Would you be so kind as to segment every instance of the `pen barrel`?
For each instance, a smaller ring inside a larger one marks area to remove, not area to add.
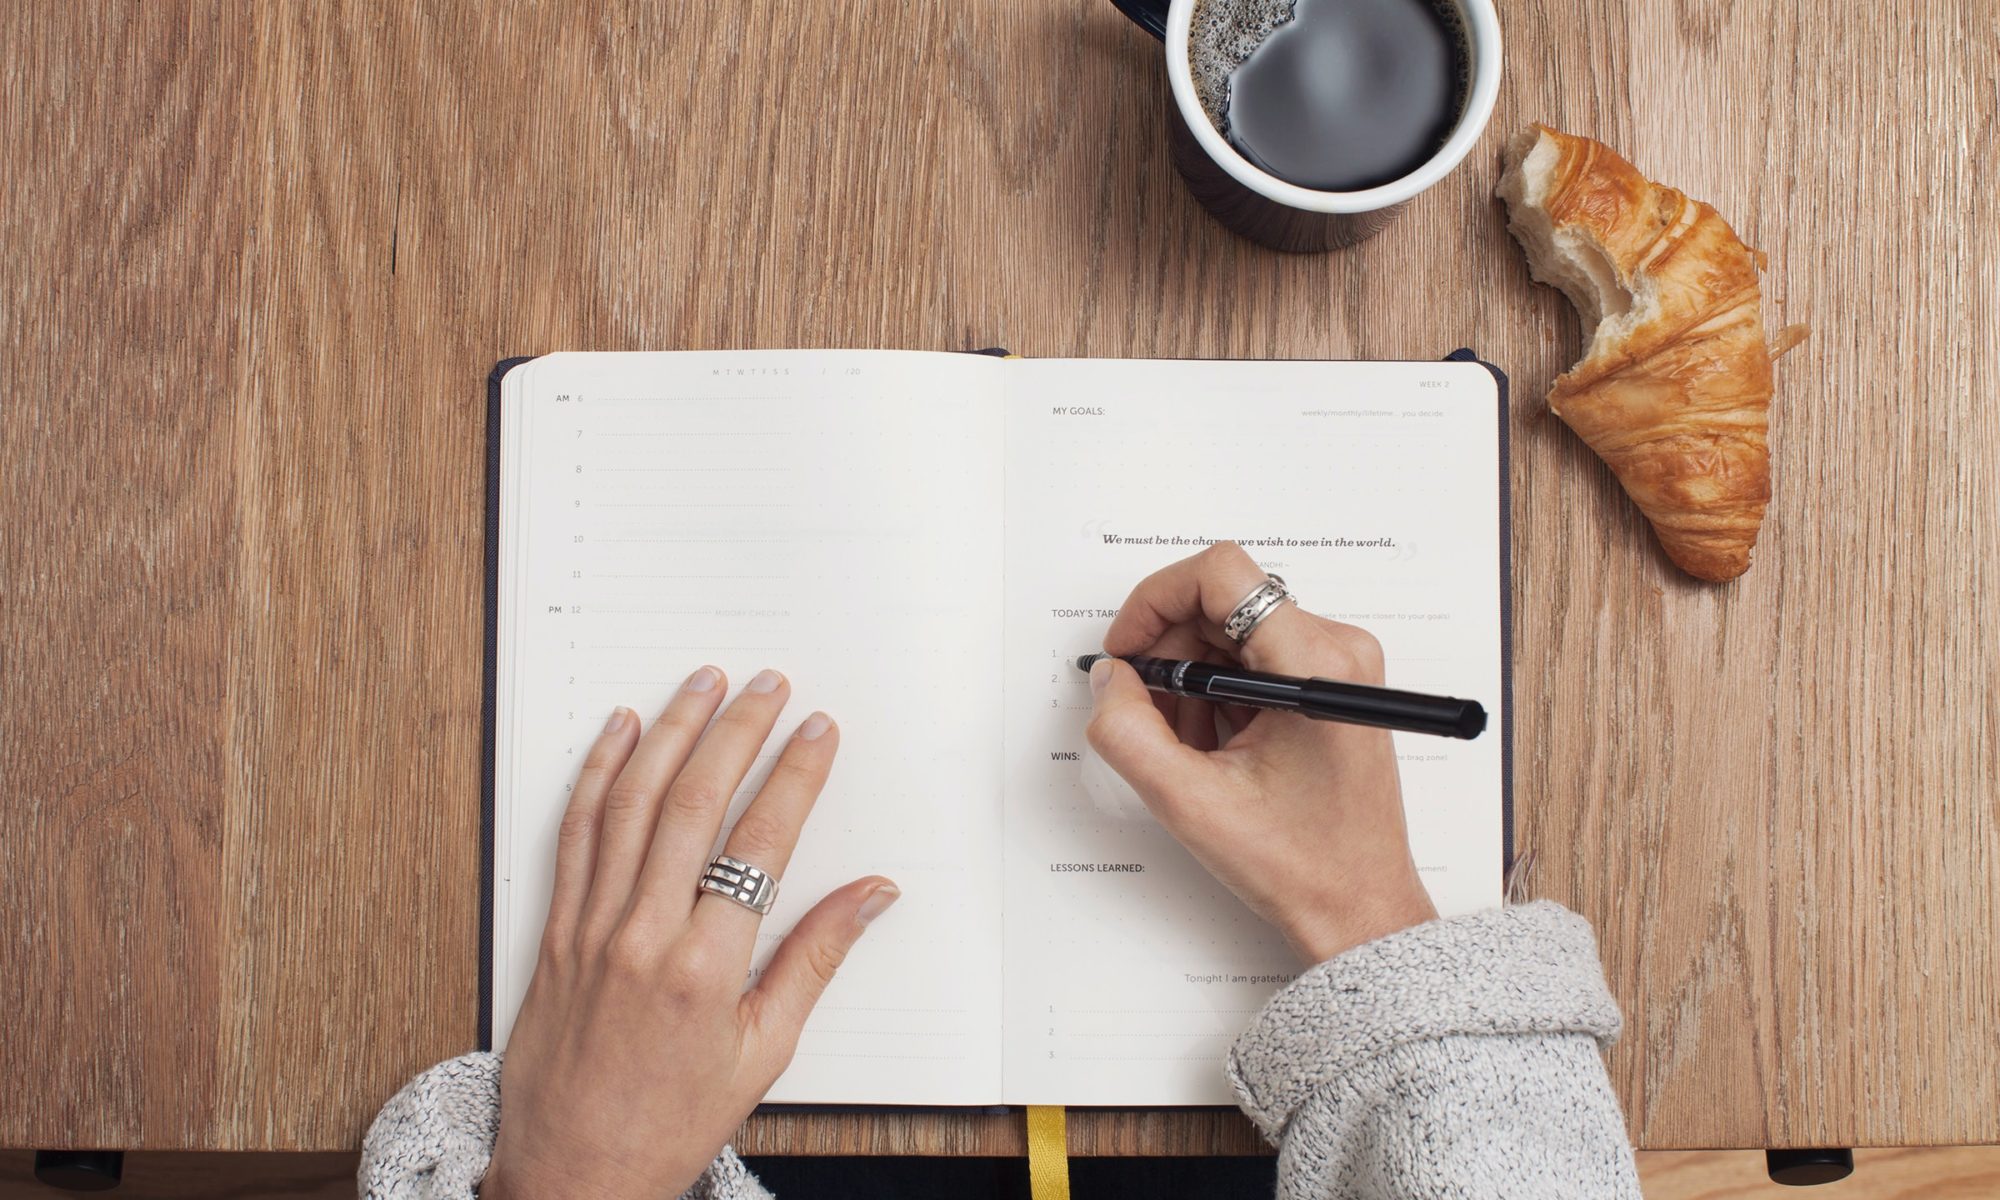
[[[1228,703],[1300,713],[1311,718],[1468,740],[1479,736],[1487,725],[1487,714],[1479,702],[1317,677],[1302,678],[1257,671],[1234,665],[1133,656],[1125,659],[1149,689]],[[1078,660],[1085,670],[1099,655]]]
[[[1151,673],[1163,676],[1163,669],[1173,668],[1171,675],[1150,686],[1225,702],[1292,711],[1312,718],[1462,739],[1476,738],[1486,727],[1486,712],[1478,702],[1317,677],[1301,678],[1204,663],[1182,664],[1152,660],[1161,664]]]
[[[1143,684],[1151,690],[1172,692],[1181,690],[1186,686],[1185,673],[1190,664],[1183,661],[1144,656],[1134,656],[1124,660],[1134,669]]]
[[[1461,739],[1473,739],[1485,730],[1487,719],[1485,709],[1476,701],[1423,694],[1315,677],[1308,681],[1299,708],[1309,716]]]

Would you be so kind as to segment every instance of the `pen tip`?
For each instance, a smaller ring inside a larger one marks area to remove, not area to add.
[[[1076,668],[1087,674],[1098,659],[1106,656],[1096,653],[1080,655],[1075,661]]]

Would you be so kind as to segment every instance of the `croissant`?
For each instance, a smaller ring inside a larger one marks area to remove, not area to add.
[[[1758,272],[1762,257],[1743,243],[1713,207],[1646,179],[1629,162],[1598,141],[1535,125],[1512,141],[1499,193],[1509,206],[1509,229],[1524,248],[1534,278],[1562,289],[1586,323],[1587,351],[1550,389],[1548,406],[1604,460],[1651,523],[1667,555],[1684,571],[1706,581],[1727,581],[1746,572],[1770,494],[1767,412],[1772,390],[1772,353],[1763,328]]]

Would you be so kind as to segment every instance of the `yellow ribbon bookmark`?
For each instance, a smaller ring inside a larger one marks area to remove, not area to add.
[[[1031,1200],[1070,1200],[1065,1110],[1063,1106],[1031,1105],[1026,1108],[1026,1124]]]

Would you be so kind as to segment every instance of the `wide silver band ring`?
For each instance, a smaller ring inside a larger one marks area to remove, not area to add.
[[[778,895],[779,883],[777,879],[761,869],[727,855],[718,855],[711,860],[698,882],[698,890],[727,898],[750,909],[761,916],[768,914]]]
[[[1232,611],[1223,623],[1223,633],[1238,645],[1243,644],[1255,629],[1284,603],[1293,599],[1281,577],[1271,574],[1245,597]]]

